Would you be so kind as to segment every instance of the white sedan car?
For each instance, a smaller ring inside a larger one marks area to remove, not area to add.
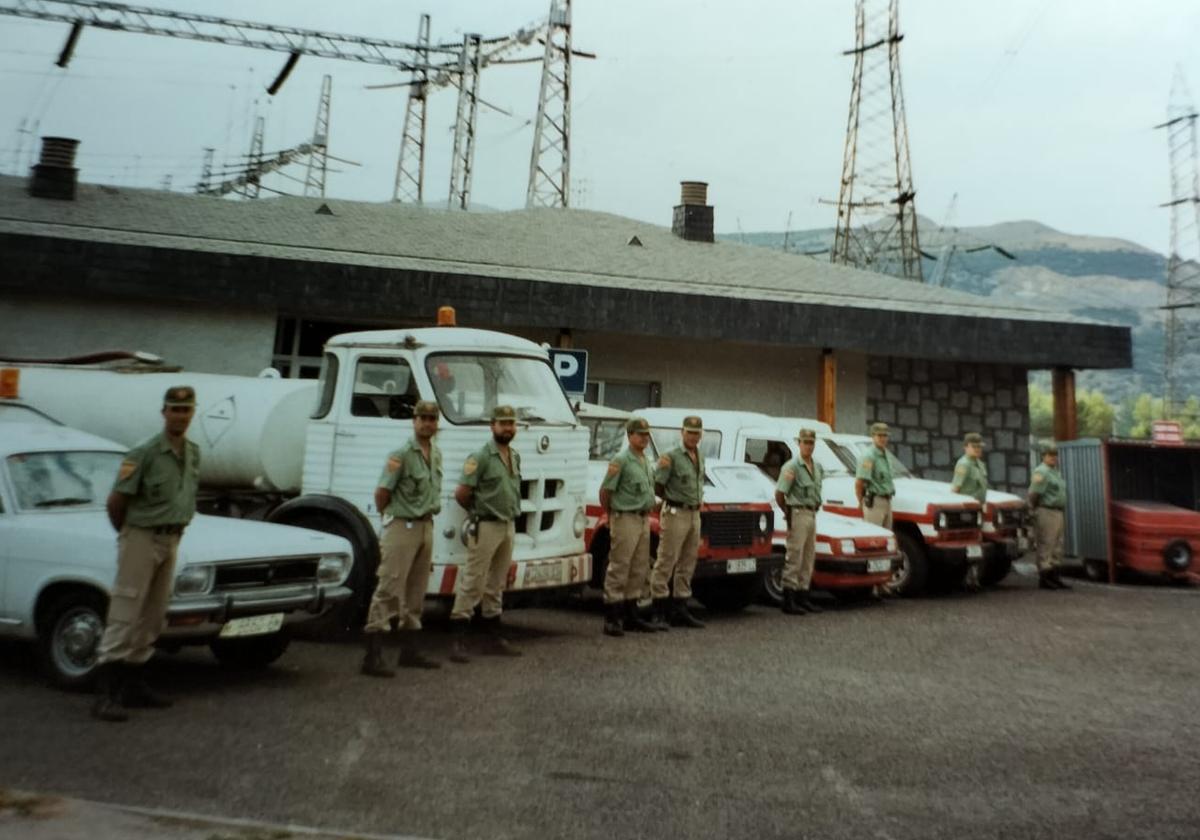
[[[5,422],[0,435],[0,636],[36,641],[42,666],[51,680],[65,687],[83,687],[91,678],[116,567],[117,541],[104,506],[126,448],[116,443],[55,424]],[[344,584],[352,563],[352,547],[346,539],[306,529],[198,514],[185,531],[179,551],[174,591],[160,644],[167,647],[206,642],[221,661],[242,666],[263,666],[280,657],[288,645],[288,625],[316,617],[351,594]]]

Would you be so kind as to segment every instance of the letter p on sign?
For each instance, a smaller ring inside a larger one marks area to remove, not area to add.
[[[577,350],[552,349],[550,353],[552,366],[564,389],[570,395],[583,395],[586,389],[588,361],[587,350]]]

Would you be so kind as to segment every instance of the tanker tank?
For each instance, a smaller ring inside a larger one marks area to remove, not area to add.
[[[131,447],[162,431],[161,402],[167,387],[188,384],[196,390],[196,413],[187,434],[201,449],[201,485],[217,488],[299,493],[301,486],[307,424],[317,398],[317,381],[191,373],[150,373],[49,366],[20,366],[20,399],[63,423]]]

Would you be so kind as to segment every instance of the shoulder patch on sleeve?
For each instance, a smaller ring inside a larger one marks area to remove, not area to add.
[[[138,462],[135,460],[127,458],[121,462],[118,476],[119,480],[125,480],[134,474],[138,467]]]
[[[1041,473],[1035,472],[1032,479],[1034,484],[1041,483],[1044,479],[1044,475]]]
[[[796,473],[794,469],[789,467],[783,471],[783,477],[790,481],[795,479]]]
[[[610,462],[607,469],[607,474],[609,477],[613,477],[619,474],[621,467],[620,462],[613,460],[615,461]]]
[[[967,466],[964,464],[958,464],[955,469],[955,475],[965,475],[967,472]]]
[[[659,458],[658,463],[659,468],[665,468],[671,466],[672,462],[670,456],[664,454]]]
[[[466,475],[471,475],[475,473],[478,467],[478,464],[475,458],[472,456],[465,461],[463,468],[463,473]]]
[[[865,457],[862,462],[862,467],[868,470],[872,469],[874,465],[874,459],[870,457]]]
[[[394,473],[401,467],[401,460],[397,457],[393,455],[388,457],[386,468],[389,473]]]

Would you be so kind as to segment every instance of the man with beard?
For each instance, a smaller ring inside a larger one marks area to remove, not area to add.
[[[437,403],[421,400],[416,403],[413,420],[413,436],[400,448],[390,453],[375,491],[375,505],[384,518],[378,581],[369,609],[365,632],[366,652],[361,671],[365,676],[392,677],[395,673],[382,662],[382,637],[396,620],[402,639],[398,665],[404,667],[437,668],[439,663],[424,656],[418,646],[422,609],[430,572],[434,537],[433,518],[440,510],[440,495],[442,479],[442,456],[434,438],[437,432],[439,413]]]
[[[457,663],[468,663],[465,639],[475,607],[481,604],[482,623],[488,638],[487,652],[498,655],[517,656],[521,654],[501,634],[502,598],[512,557],[515,534],[515,522],[520,513],[520,455],[510,444],[516,432],[516,412],[511,406],[501,405],[493,409],[491,425],[492,440],[466,459],[455,495],[457,503],[470,513],[470,536],[468,542],[468,561],[459,578],[451,619],[453,642],[450,660]]]

